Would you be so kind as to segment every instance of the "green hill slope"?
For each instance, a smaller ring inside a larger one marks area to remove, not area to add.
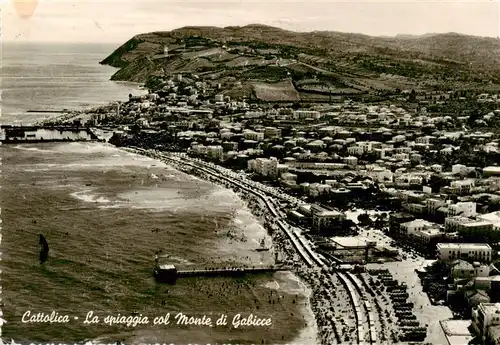
[[[243,82],[282,82],[291,78],[294,82],[314,78],[318,85],[309,85],[307,90],[321,90],[335,88],[355,89],[361,92],[422,87],[446,89],[500,84],[500,40],[463,35],[453,33],[418,36],[374,37],[358,34],[331,32],[295,32],[262,25],[249,25],[242,27],[186,27],[166,32],[155,32],[136,35],[105,58],[101,63],[121,68],[111,79],[138,82],[146,82],[150,77],[182,73],[216,73],[219,78],[229,77],[237,78]],[[164,47],[168,47],[168,57],[163,55]]]

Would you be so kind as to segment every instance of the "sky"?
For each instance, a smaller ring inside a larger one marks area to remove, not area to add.
[[[364,0],[342,1],[331,0],[327,1],[308,0],[298,1],[249,1],[235,0],[215,1],[201,0],[196,1],[108,0],[94,1],[82,0],[0,0],[2,8],[2,39],[7,42],[11,41],[30,42],[69,42],[122,43],[138,33],[157,31],[166,31],[185,26],[198,26],[205,25],[216,26],[243,25],[259,23],[296,31],[305,31],[324,30],[359,33],[377,36],[393,36],[399,34],[419,35],[429,33],[455,32],[479,36],[500,37],[500,0],[409,1],[405,0],[382,1]],[[21,17],[12,3],[21,1],[38,2],[32,16]]]

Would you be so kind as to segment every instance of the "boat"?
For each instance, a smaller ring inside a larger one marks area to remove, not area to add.
[[[260,243],[260,247],[255,250],[258,251],[269,251],[269,249],[270,248],[266,247],[265,243],[265,239],[262,239]]]
[[[40,252],[40,256],[39,254],[40,260],[40,264],[42,264],[47,261],[48,257],[49,250],[49,246],[48,243],[45,238],[42,234],[39,234],[39,243],[41,247]]]

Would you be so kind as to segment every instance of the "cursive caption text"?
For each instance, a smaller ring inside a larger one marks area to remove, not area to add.
[[[71,321],[82,322],[85,325],[90,325],[103,324],[111,326],[116,325],[123,325],[127,327],[135,327],[139,325],[167,325],[211,327],[222,326],[229,326],[234,328],[255,327],[268,327],[272,326],[272,319],[259,317],[253,314],[245,315],[239,313],[230,318],[225,314],[220,314],[214,318],[210,315],[199,315],[193,316],[179,312],[174,314],[168,313],[160,316],[156,316],[152,318],[141,314],[137,315],[123,315],[119,314],[102,316],[90,311],[86,314],[85,318],[81,321],[76,316],[62,315],[54,311],[48,314],[44,313],[35,313],[31,311],[26,311],[22,317],[22,323],[55,323],[59,324],[73,322]]]

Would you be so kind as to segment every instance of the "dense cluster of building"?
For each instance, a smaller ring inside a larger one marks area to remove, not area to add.
[[[345,211],[353,207],[386,209],[390,214],[385,231],[394,239],[447,264],[455,281],[465,279],[469,282],[467,296],[473,290],[477,294],[485,286],[493,291],[497,280],[495,265],[500,237],[500,167],[494,165],[500,159],[499,136],[492,131],[472,130],[470,115],[435,112],[433,106],[445,107],[448,102],[472,102],[488,106],[489,111],[478,116],[472,123],[478,125],[490,123],[500,116],[500,96],[487,94],[459,97],[450,92],[433,97],[416,97],[413,93],[403,94],[399,100],[376,104],[368,104],[346,100],[336,103],[311,105],[252,102],[242,99],[236,101],[219,92],[220,87],[215,80],[208,83],[193,75],[178,76],[165,82],[162,88],[143,96],[130,96],[129,102],[103,107],[96,111],[90,121],[92,125],[118,125],[121,129],[114,134],[124,141],[140,133],[147,135],[166,134],[170,139],[154,143],[154,149],[184,150],[188,153],[246,173],[261,181],[275,185],[305,200],[307,204],[291,205],[287,216],[298,224],[304,224],[313,232],[334,236],[342,229],[353,225],[346,221]],[[473,314],[477,329],[484,335],[497,324],[500,329],[500,304],[479,303]],[[500,330],[489,331],[492,338],[499,338]],[[460,290],[461,284],[455,284],[450,293]]]

